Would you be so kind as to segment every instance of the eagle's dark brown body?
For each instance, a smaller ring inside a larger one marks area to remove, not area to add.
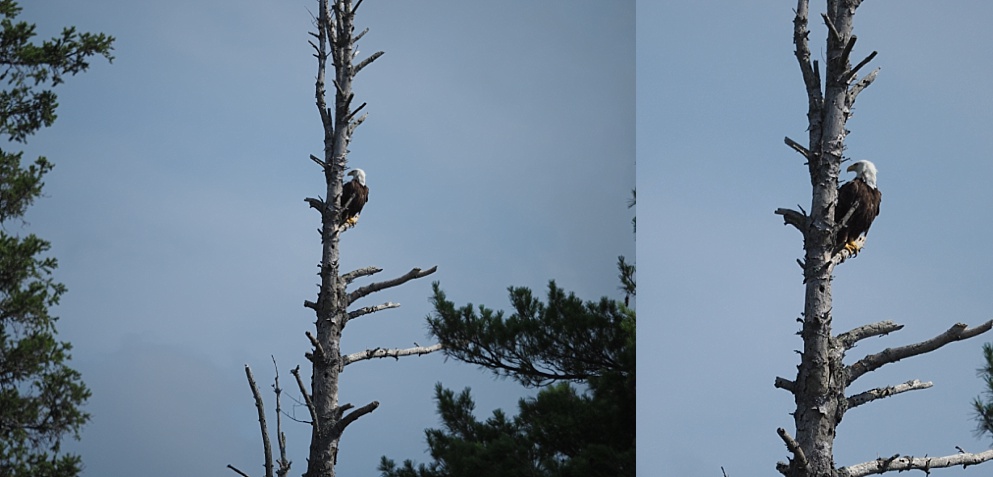
[[[858,205],[847,221],[838,231],[836,243],[836,251],[841,249],[850,242],[856,240],[859,236],[868,232],[874,219],[878,216],[881,200],[881,193],[877,188],[871,187],[859,176],[839,188],[838,203],[835,212],[835,220],[837,224],[841,222],[855,204]]]
[[[343,184],[341,200],[341,204],[344,208],[342,220],[349,225],[354,226],[357,222],[360,214],[364,206],[368,200],[369,193],[369,189],[365,182],[365,173],[359,169],[355,169],[348,174],[354,176],[352,180]]]

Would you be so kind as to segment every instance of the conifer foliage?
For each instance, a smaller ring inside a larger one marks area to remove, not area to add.
[[[635,312],[621,302],[607,298],[586,302],[550,283],[545,303],[537,299],[528,288],[514,287],[508,289],[514,312],[505,318],[504,312],[468,305],[458,309],[435,283],[433,300],[435,312],[429,319],[430,330],[444,346],[446,355],[477,365],[501,377],[509,377],[527,386],[543,386],[535,397],[519,400],[517,416],[509,417],[499,409],[483,422],[473,415],[475,405],[468,388],[457,394],[438,383],[435,396],[443,428],[425,430],[432,463],[418,465],[408,459],[401,465],[383,456],[379,469],[383,477],[514,476],[635,476]],[[634,266],[620,261],[622,282],[633,284],[627,291],[633,296]]]
[[[44,176],[53,166],[44,156],[26,164],[22,152],[9,151],[10,144],[23,143],[40,128],[50,126],[56,118],[57,97],[52,89],[66,78],[88,69],[88,58],[99,54],[110,60],[113,38],[102,34],[78,33],[73,27],[65,28],[60,36],[34,44],[35,25],[15,19],[22,9],[12,0],[0,0],[0,136],[8,140],[0,149],[0,476],[74,476],[80,472],[80,456],[61,454],[61,441],[66,434],[76,437],[89,416],[79,408],[90,395],[78,372],[67,366],[71,344],[56,340],[55,317],[49,314],[49,308],[57,304],[66,288],[51,277],[58,262],[46,254],[51,244],[33,234],[22,235],[15,233],[24,226],[23,215],[42,191]]]

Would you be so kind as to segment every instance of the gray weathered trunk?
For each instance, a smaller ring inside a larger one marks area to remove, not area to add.
[[[843,350],[837,348],[832,339],[832,315],[831,275],[835,264],[832,260],[835,233],[834,206],[837,200],[838,179],[851,100],[849,89],[852,74],[846,46],[852,41],[852,20],[858,1],[829,0],[824,22],[828,24],[829,36],[826,53],[827,63],[824,89],[820,83],[820,73],[816,62],[812,62],[807,44],[807,1],[799,0],[795,22],[796,54],[801,67],[808,95],[809,144],[806,152],[812,187],[810,213],[804,230],[805,268],[805,304],[801,336],[804,342],[802,359],[794,385],[796,440],[807,459],[805,472],[794,475],[826,477],[834,475],[833,448],[836,427],[845,411]]]
[[[313,369],[311,386],[315,420],[312,425],[312,435],[306,477],[332,477],[341,433],[339,423],[342,413],[338,405],[338,384],[343,365],[340,344],[342,329],[346,319],[347,297],[339,275],[340,202],[347,151],[351,133],[349,108],[352,96],[352,54],[354,46],[352,34],[354,14],[351,0],[341,0],[333,7],[325,0],[321,0],[317,22],[319,41],[317,56],[319,64],[316,99],[324,127],[324,155],[327,203],[323,212],[321,229],[322,251],[320,275],[321,281],[315,309],[316,315],[316,343],[312,358]],[[329,53],[326,48],[329,42],[331,47],[330,55],[334,65],[335,104],[333,118],[325,101],[325,74]]]

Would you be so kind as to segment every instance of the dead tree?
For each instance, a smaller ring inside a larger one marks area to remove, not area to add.
[[[312,434],[305,477],[333,477],[341,437],[348,425],[379,407],[379,401],[374,401],[357,408],[351,404],[339,404],[339,376],[347,365],[367,359],[428,354],[441,349],[440,345],[405,348],[376,348],[343,355],[341,345],[342,332],[349,321],[371,313],[400,306],[392,301],[348,311],[350,306],[363,297],[434,273],[438,267],[423,270],[416,267],[398,278],[369,284],[350,291],[346,288],[355,280],[382,272],[380,267],[367,267],[339,274],[340,237],[348,229],[343,212],[347,204],[341,203],[344,172],[347,166],[348,147],[354,131],[365,120],[366,114],[356,117],[366,104],[353,108],[352,82],[359,72],[382,55],[381,50],[356,63],[357,42],[369,29],[354,34],[354,18],[362,0],[320,0],[312,46],[318,63],[315,91],[316,103],[324,129],[324,145],[323,158],[311,155],[310,159],[321,167],[325,178],[327,200],[307,197],[304,201],[320,213],[322,254],[319,269],[320,283],[316,301],[305,300],[304,305],[316,314],[316,333],[304,332],[311,348],[304,356],[313,364],[309,391],[297,367],[292,371],[311,419]],[[273,469],[272,451],[267,434],[263,405],[250,370],[245,368],[256,401],[263,437],[266,477],[272,477]],[[281,457],[277,474],[285,475],[290,465],[285,458],[285,442],[281,430],[277,429]],[[326,90],[332,86],[335,97],[333,110],[326,103]],[[327,80],[328,60],[333,68],[329,86]],[[278,408],[278,376],[275,388]],[[247,475],[230,465],[236,473]]]
[[[786,144],[806,158],[813,190],[809,214],[803,210],[780,209],[775,212],[803,234],[805,257],[801,262],[805,287],[805,304],[800,335],[804,343],[795,381],[777,377],[775,386],[791,392],[795,399],[795,437],[781,427],[778,432],[791,455],[788,462],[777,463],[777,470],[789,477],[851,477],[915,469],[927,472],[934,468],[974,464],[993,459],[993,450],[975,454],[965,452],[945,457],[912,457],[898,455],[836,469],[833,454],[835,431],[848,409],[899,393],[931,387],[931,383],[914,380],[849,396],[845,392],[860,377],[884,365],[932,351],[946,344],[978,335],[992,329],[993,320],[971,329],[960,322],[934,338],[918,343],[889,349],[862,358],[849,366],[844,363],[845,355],[858,341],[900,330],[902,326],[889,321],[867,324],[837,335],[833,334],[831,281],[833,269],[851,256],[847,249],[836,251],[835,238],[841,224],[835,223],[834,211],[838,196],[838,180],[847,132],[846,124],[857,96],[875,80],[878,68],[859,78],[859,71],[876,56],[874,51],[853,67],[850,60],[856,40],[853,30],[853,17],[862,0],[827,0],[827,12],[821,15],[827,31],[825,57],[827,63],[822,77],[818,61],[811,59],[808,24],[808,0],[798,0],[794,25],[795,51],[808,97],[808,147],[786,137]]]

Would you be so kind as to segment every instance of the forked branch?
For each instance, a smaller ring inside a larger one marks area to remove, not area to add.
[[[348,425],[364,415],[374,411],[379,405],[379,401],[374,401],[366,405],[352,411],[337,421],[336,425],[335,425],[337,433],[340,435]]]
[[[879,353],[867,356],[848,367],[848,385],[866,373],[874,370],[886,364],[893,363],[905,358],[920,355],[937,349],[952,342],[967,339],[983,333],[993,328],[993,321],[989,321],[974,328],[968,328],[966,324],[958,323],[945,332],[931,339],[913,344],[895,348],[888,348]]]
[[[411,280],[424,277],[434,273],[437,269],[437,265],[427,270],[422,270],[416,267],[406,274],[395,279],[371,284],[360,288],[348,294],[348,302],[349,305],[360,298],[384,289],[398,286]]]

